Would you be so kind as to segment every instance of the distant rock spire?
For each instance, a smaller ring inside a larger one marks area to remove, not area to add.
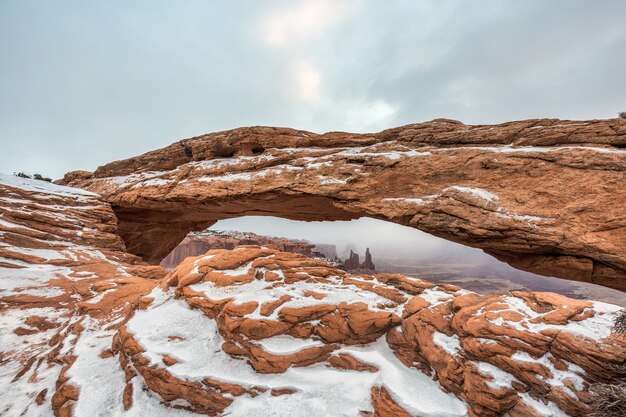
[[[362,265],[361,266],[362,269],[375,270],[375,266],[372,260],[372,257],[369,248],[367,248],[365,254],[365,259]]]
[[[359,255],[350,250],[350,254],[348,260],[347,258],[344,264],[346,269],[347,270],[355,270],[359,268],[360,266],[359,259]]]
[[[365,254],[365,261],[362,263],[359,262],[359,255],[352,250],[350,250],[349,257],[345,260],[344,265],[344,269],[348,271],[360,271],[366,273],[375,272],[375,268],[369,248],[367,248]]]

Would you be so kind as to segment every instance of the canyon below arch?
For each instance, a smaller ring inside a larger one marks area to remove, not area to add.
[[[0,381],[5,390],[0,400],[0,414],[10,416],[90,417],[95,416],[288,416],[465,417],[580,417],[592,414],[598,387],[613,386],[626,378],[626,335],[614,325],[625,314],[618,306],[545,292],[514,291],[482,295],[454,286],[391,273],[348,273],[323,260],[260,245],[211,250],[186,259],[169,271],[157,264],[191,232],[203,230],[220,220],[255,214],[298,220],[345,220],[370,217],[409,226],[483,251],[523,271],[626,290],[626,119],[574,121],[539,119],[473,127],[454,120],[439,119],[368,134],[333,132],[321,134],[285,128],[247,127],[190,138],[139,156],[106,164],[93,172],[72,171],[55,184],[7,175],[0,175]]]

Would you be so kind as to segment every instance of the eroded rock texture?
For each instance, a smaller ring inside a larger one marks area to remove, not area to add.
[[[322,135],[285,128],[252,127],[214,133],[177,142],[165,148],[98,168],[95,172],[69,172],[62,182],[95,191],[111,202],[119,221],[119,231],[130,252],[156,264],[192,230],[202,230],[221,219],[247,215],[271,215],[300,220],[340,220],[367,216],[411,226],[444,238],[480,249],[522,270],[626,290],[626,191],[626,120],[567,121],[545,119],[506,123],[492,126],[468,126],[456,121],[440,120],[400,127],[373,134],[326,133]]]
[[[0,183],[0,387],[0,415],[5,416],[195,416],[199,415],[268,416],[354,415],[359,416],[585,416],[590,410],[588,388],[591,382],[613,382],[626,365],[626,336],[609,333],[618,308],[608,304],[569,299],[555,294],[520,292],[483,296],[449,285],[438,285],[397,274],[350,274],[319,260],[260,246],[242,246],[229,250],[214,250],[186,260],[171,272],[143,264],[136,256],[126,254],[116,233],[114,212],[99,196],[80,190],[2,176]]]
[[[93,193],[32,180],[0,175],[0,388],[0,416],[70,416],[78,396],[102,398],[99,385],[112,375],[98,374],[101,361],[111,367],[116,359],[97,356],[109,350],[114,329],[107,326],[131,314],[137,301],[157,284],[154,279],[164,277],[165,271],[159,267],[145,265],[138,257],[125,252],[123,243],[116,232],[116,218],[109,204]],[[79,413],[86,416],[98,415],[94,412]],[[82,372],[72,374],[73,365]],[[95,407],[109,407],[101,402]]]

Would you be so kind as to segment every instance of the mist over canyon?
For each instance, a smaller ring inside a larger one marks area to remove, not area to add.
[[[496,293],[506,290],[552,291],[571,297],[603,301],[626,307],[626,298],[622,292],[587,283],[576,283],[561,279],[544,277],[516,269],[486,254],[482,251],[441,239],[420,231],[392,223],[369,218],[347,221],[325,222],[301,222],[273,217],[249,217],[221,220],[209,229],[228,234],[228,231],[252,232],[265,237],[271,242],[287,238],[296,241],[302,239],[311,244],[307,252],[310,256],[313,249],[320,249],[330,261],[336,256],[344,262],[352,249],[362,257],[368,247],[372,251],[377,271],[402,273],[436,282],[448,282],[482,294]],[[200,246],[192,255],[198,255],[210,248],[227,248],[224,244]],[[178,256],[174,262],[160,264],[171,269],[184,259]]]

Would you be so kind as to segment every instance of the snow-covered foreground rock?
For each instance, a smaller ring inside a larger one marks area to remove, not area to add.
[[[243,246],[230,250],[214,250],[186,260],[171,272],[141,263],[137,257],[127,254],[116,232],[115,217],[110,207],[96,195],[75,189],[2,176],[0,185],[0,416],[186,416],[209,415],[254,416],[512,416],[583,416],[589,413],[589,383],[612,380],[626,360],[626,340],[609,331],[618,308],[607,304],[570,299],[556,294],[516,292],[483,297],[450,285],[438,285],[396,274],[351,275],[319,260],[258,246]]]
[[[124,307],[152,289],[155,284],[149,278],[164,275],[162,269],[143,265],[138,258],[125,252],[123,243],[116,233],[116,219],[109,204],[102,201],[98,195],[81,190],[0,174],[0,390],[0,416],[40,416],[63,415],[59,407],[64,394],[61,383],[70,364],[78,357],[77,346],[84,346],[88,337],[78,337],[79,329],[93,326],[98,331],[93,340],[106,344],[106,333],[101,327],[114,320],[125,317],[132,309]]]
[[[187,259],[146,298],[147,308],[138,311],[120,330],[113,347],[122,357],[131,391],[144,384],[168,403],[201,413],[222,413],[226,415],[382,415],[441,416],[537,415],[584,415],[586,411],[588,380],[610,378],[609,365],[623,363],[626,353],[625,340],[609,334],[616,306],[570,299],[552,293],[514,293],[485,297],[448,285],[437,285],[400,275],[355,276],[336,269],[323,262],[256,246],[242,246],[233,251],[213,250],[202,256]]]

